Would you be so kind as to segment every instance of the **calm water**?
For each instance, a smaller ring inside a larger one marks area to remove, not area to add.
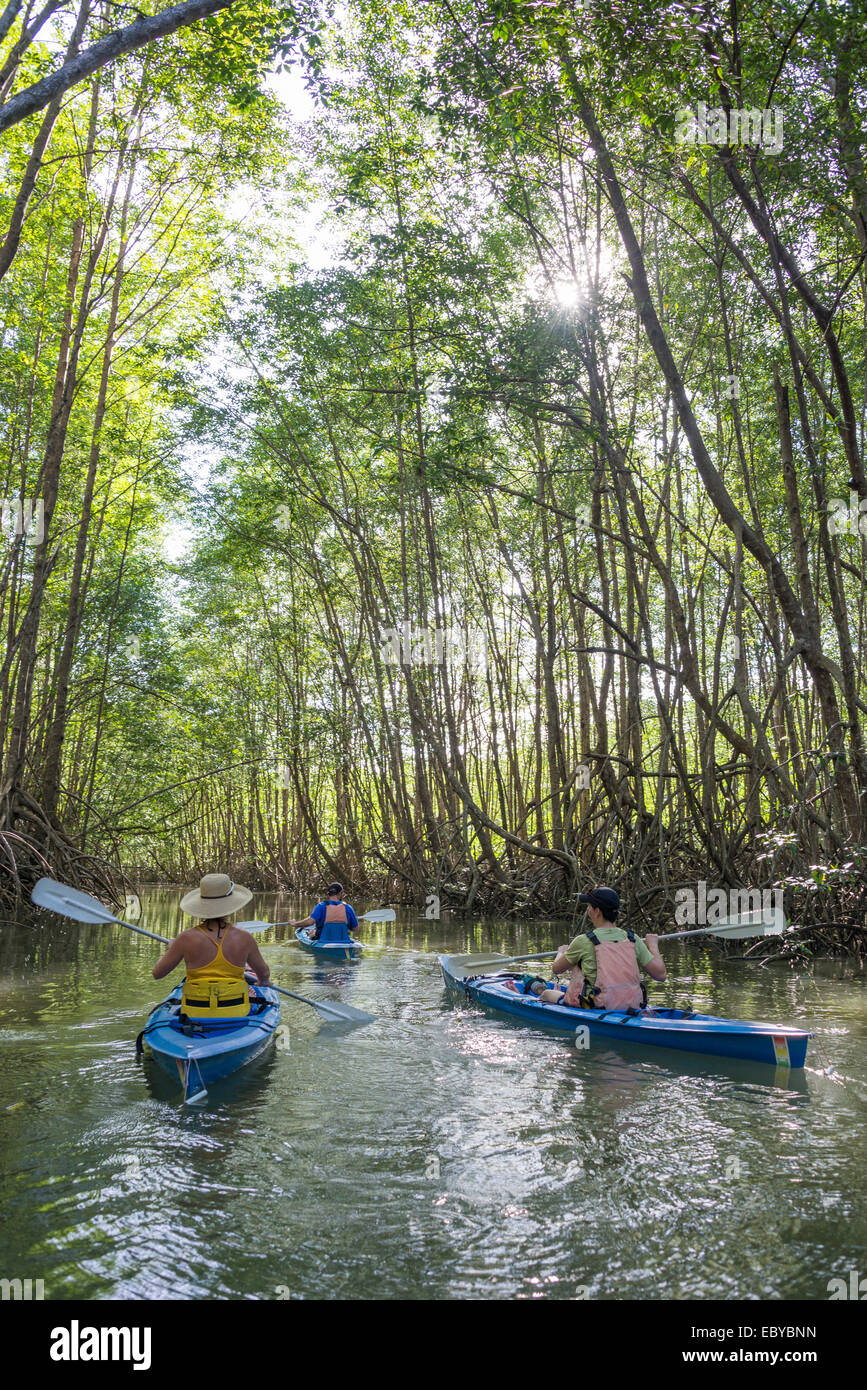
[[[434,953],[440,950],[524,950],[556,946],[567,933],[549,925],[430,923],[408,912],[395,925],[365,932],[380,944],[359,963],[325,967],[299,948],[263,935],[277,983],[318,998],[343,998],[377,1014],[377,1023],[357,1030],[323,1023],[311,1009],[284,1001],[289,1046],[212,1090],[204,1106],[183,1107],[170,1080],[134,1058],[134,1040],[151,1006],[167,991],[149,975],[158,947],[119,928],[87,928],[65,923],[0,927],[0,1134],[2,1138],[2,1277],[44,1279],[46,1298],[459,1298],[826,1299],[829,1278],[867,1269],[867,1221],[861,1196],[867,1154],[864,975],[852,964],[823,962],[808,970],[725,959],[717,948],[683,944],[666,952],[670,978],[652,997],[726,1015],[797,1023],[816,1031],[802,1076],[615,1048],[596,1042],[580,1053],[562,1039],[496,1020],[446,999]],[[178,929],[177,895],[153,892],[144,896],[143,925],[167,935]],[[274,899],[261,895],[249,912],[269,916]],[[281,916],[300,915],[301,905],[282,901]],[[841,1079],[822,1075],[830,1061]]]

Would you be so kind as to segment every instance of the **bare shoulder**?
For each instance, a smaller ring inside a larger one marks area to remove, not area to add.
[[[196,938],[196,934],[194,930],[186,929],[180,932],[169,941],[166,949],[170,950],[177,949],[183,956],[186,951],[187,946]]]

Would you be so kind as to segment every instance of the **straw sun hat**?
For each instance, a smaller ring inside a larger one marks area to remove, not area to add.
[[[188,915],[204,919],[210,919],[232,915],[248,903],[253,895],[252,891],[241,885],[235,885],[226,874],[214,873],[204,876],[201,880],[198,889],[191,890],[181,900],[180,906],[182,911]]]

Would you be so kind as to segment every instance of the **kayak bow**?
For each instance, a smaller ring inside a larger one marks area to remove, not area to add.
[[[793,1027],[761,1022],[744,1022],[676,1009],[654,1008],[631,1014],[622,1011],[586,1009],[540,1002],[535,996],[516,993],[507,987],[506,980],[519,978],[504,970],[496,973],[476,973],[491,961],[489,956],[439,956],[444,983],[452,991],[490,1010],[532,1024],[574,1035],[579,1027],[586,1027],[590,1035],[607,1039],[795,1069],[804,1068],[809,1033]]]

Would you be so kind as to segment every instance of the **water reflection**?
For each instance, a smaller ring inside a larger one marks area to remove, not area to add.
[[[412,916],[391,924],[365,924],[372,946],[360,962],[333,964],[300,949],[285,929],[264,933],[276,982],[313,998],[342,998],[376,1014],[377,1023],[359,1030],[324,1024],[311,1009],[285,1001],[286,1045],[214,1088],[201,1108],[182,1107],[170,1077],[134,1058],[134,1037],[166,987],[149,976],[157,948],[119,928],[87,928],[45,921],[0,930],[0,1101],[4,1263],[23,1277],[45,1278],[48,1297],[218,1298],[325,1297],[529,1298],[718,1297],[827,1298],[826,1281],[841,1267],[855,1269],[867,1232],[858,1194],[867,1146],[863,1105],[851,1082],[864,1087],[864,984],[852,968],[811,966],[809,980],[785,967],[760,968],[702,947],[668,952],[670,981],[653,995],[660,1004],[685,1000],[721,1015],[777,1019],[815,1028],[846,1082],[734,1063],[597,1042],[585,1053],[561,1039],[447,1000],[435,958],[437,950],[523,953],[557,947],[565,930],[546,924],[447,925]],[[169,936],[180,925],[176,890],[144,895],[142,924]],[[255,916],[302,916],[310,904],[259,898]]]

